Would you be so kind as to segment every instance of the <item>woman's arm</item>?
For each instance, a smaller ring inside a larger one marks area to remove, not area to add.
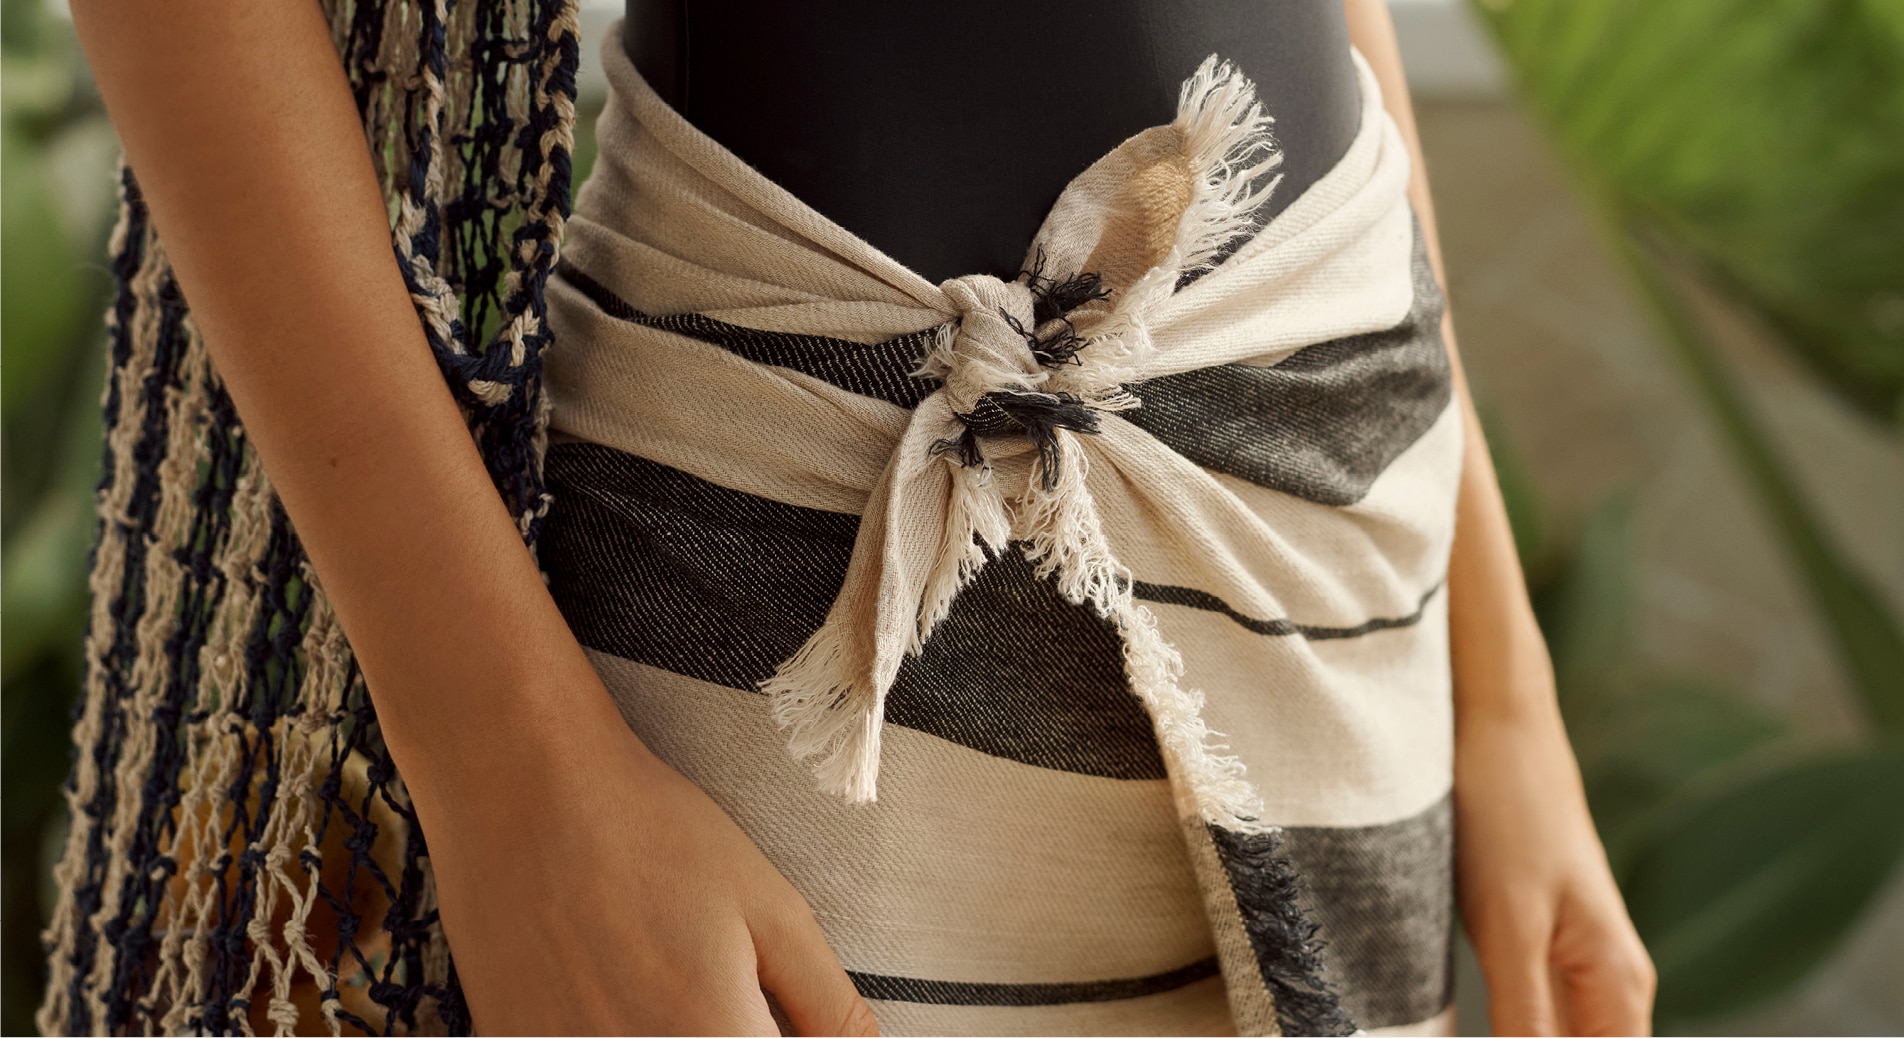
[[[204,341],[345,629],[371,689],[387,740],[429,834],[443,918],[478,1026],[499,1033],[776,1031],[760,988],[772,990],[802,1033],[873,1033],[870,1013],[833,957],[804,902],[710,799],[647,751],[625,725],[545,588],[438,372],[394,257],[383,198],[346,80],[317,0],[119,2],[73,0],[73,17],[103,96]]]
[[[1531,608],[1494,470],[1457,352],[1451,319],[1445,315],[1441,329],[1450,355],[1467,446],[1457,501],[1457,521],[1448,580],[1455,705],[1455,785],[1458,880],[1463,918],[1488,981],[1492,1030],[1498,1034],[1640,1034],[1649,1032],[1655,973],[1624,908],[1587,810],[1583,787],[1559,714],[1550,659]],[[1408,143],[1415,167],[1409,190],[1438,280],[1446,286],[1426,174],[1392,23],[1382,0],[1346,0],[1352,40],[1378,74],[1386,104]]]

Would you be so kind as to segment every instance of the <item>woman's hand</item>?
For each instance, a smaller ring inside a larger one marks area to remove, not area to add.
[[[1489,983],[1491,1027],[1496,1034],[1643,1034],[1649,1032],[1655,972],[1628,918],[1589,816],[1580,777],[1559,714],[1551,662],[1530,605],[1501,493],[1464,373],[1449,314],[1441,322],[1466,444],[1447,581],[1455,724],[1455,789],[1458,883],[1465,921]],[[1433,206],[1393,24],[1383,0],[1344,0],[1351,41],[1368,61],[1414,162],[1409,193],[1439,283],[1446,287]]]
[[[779,1034],[762,989],[773,994],[798,1035],[876,1035],[876,1022],[825,941],[805,901],[726,814],[695,784],[657,758],[624,725],[598,682],[588,682],[606,708],[523,728],[493,753],[472,757],[439,797],[413,790],[429,839],[443,922],[478,1030],[489,1034]]]
[[[1463,919],[1488,983],[1490,1022],[1494,1033],[1517,1035],[1647,1035],[1656,980],[1654,968],[1627,914],[1589,816],[1575,761],[1556,713],[1510,716],[1475,713],[1462,717],[1457,726],[1455,800],[1459,896]]]

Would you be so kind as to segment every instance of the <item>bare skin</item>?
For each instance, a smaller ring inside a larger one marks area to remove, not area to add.
[[[1560,717],[1550,659],[1533,614],[1496,477],[1457,351],[1451,317],[1444,314],[1442,331],[1452,360],[1467,445],[1457,501],[1457,523],[1448,579],[1455,704],[1455,790],[1458,896],[1463,918],[1488,983],[1490,1025],[1494,1034],[1648,1035],[1657,974],[1627,914],[1587,808],[1581,777]],[[1409,193],[1423,228],[1437,279],[1447,285],[1421,149],[1390,16],[1382,0],[1346,0],[1351,40],[1377,73],[1388,109],[1408,143],[1414,161]]]
[[[800,1034],[877,1034],[876,1025],[801,897],[710,798],[648,751],[626,726],[543,585],[437,371],[391,250],[382,197],[341,67],[315,0],[169,0],[162,4],[83,0],[71,5],[81,40],[204,339],[356,652],[432,846],[442,917],[477,1026],[493,1034],[689,1033],[779,1034],[761,988],[771,989]]]
[[[198,326],[354,648],[431,844],[444,923],[478,1028],[487,1033],[779,1033],[762,990],[774,994],[798,1034],[876,1035],[877,1027],[802,898],[715,803],[633,736],[550,598],[441,381],[391,251],[383,202],[346,83],[315,1],[73,0],[79,35]],[[1496,1033],[1642,1033],[1648,1029],[1653,974],[1610,879],[1554,702],[1551,668],[1526,599],[1498,491],[1457,360],[1457,383],[1470,437],[1449,586],[1457,704],[1456,789],[1462,905],[1490,983]],[[1379,0],[1347,0],[1353,38],[1376,69],[1412,147],[1415,139],[1387,14]],[[1412,190],[1440,270],[1425,182],[1418,161]]]

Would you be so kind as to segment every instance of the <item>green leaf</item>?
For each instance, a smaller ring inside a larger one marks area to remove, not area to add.
[[[85,560],[94,527],[88,498],[64,492],[44,494],[37,509],[17,533],[9,532],[0,569],[0,611],[6,618],[0,626],[0,677],[9,682],[34,665],[43,653],[76,650],[83,628],[87,590]]]
[[[1603,697],[1588,715],[1570,727],[1595,821],[1617,876],[1625,876],[1634,855],[1643,844],[1661,808],[1716,777],[1728,774],[1779,743],[1787,733],[1783,724],[1732,692],[1702,680],[1680,676],[1649,676],[1635,681],[1614,695]]]
[[[1796,983],[1835,949],[1904,856],[1904,751],[1894,748],[1819,756],[1761,773],[1690,800],[1652,828],[1650,843],[1634,856],[1624,887],[1628,907],[1661,976],[1657,1012],[1663,1022],[1710,1015],[1773,997]]]
[[[1586,518],[1562,574],[1543,596],[1544,628],[1559,684],[1574,700],[1567,706],[1588,705],[1594,692],[1629,663],[1632,652],[1632,572],[1631,525],[1633,505],[1631,494],[1619,493],[1602,502]]]
[[[1742,304],[1760,316],[1845,399],[1882,421],[1893,421],[1904,395],[1904,179],[1904,5],[1886,0],[1495,0],[1480,5],[1524,91],[1583,180],[1672,235]]]
[[[1484,400],[1477,402],[1477,413],[1480,418],[1513,536],[1517,554],[1532,583],[1536,574],[1545,568],[1547,551],[1546,520],[1536,481],[1512,439],[1505,434],[1505,422],[1496,407]]]
[[[37,146],[15,130],[9,119],[0,138],[0,254],[8,258],[0,268],[0,364],[6,375],[0,383],[0,410],[12,409],[42,390],[83,326],[99,319],[87,305],[91,300],[80,280],[78,257],[62,224]]]
[[[1904,736],[1904,632],[1879,592],[1842,557],[1759,424],[1704,328],[1688,313],[1660,259],[1661,246],[1645,248],[1638,229],[1615,240],[1616,251],[1666,333],[1666,340],[1681,361],[1766,510],[1766,514],[1807,584],[1837,644],[1841,660],[1874,721],[1895,736]]]

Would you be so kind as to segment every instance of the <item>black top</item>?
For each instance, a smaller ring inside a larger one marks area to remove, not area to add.
[[[1284,149],[1283,181],[1269,203],[1277,213],[1337,162],[1357,132],[1360,101],[1341,0],[967,0],[954,4],[903,0],[628,0],[624,44],[643,77],[690,122],[821,213],[934,282],[969,273],[1012,275],[1049,208],[1068,181],[1127,137],[1174,118],[1180,85],[1209,53],[1231,61],[1255,83]]]

